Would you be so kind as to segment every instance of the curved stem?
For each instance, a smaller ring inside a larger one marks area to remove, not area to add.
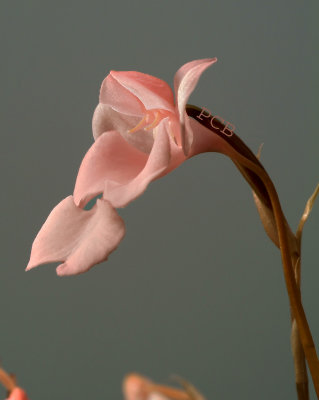
[[[16,387],[16,383],[14,377],[13,377],[7,373],[4,369],[0,368],[0,383],[10,392]]]
[[[298,397],[298,400],[309,400],[309,393],[308,376],[305,357],[296,321],[290,306],[291,322],[291,346],[294,364],[294,370],[296,389]],[[295,278],[300,296],[301,298],[301,236],[303,225],[307,218],[311,209],[312,198],[309,199],[305,211],[299,225],[296,235],[294,235],[295,241],[295,248],[290,249],[291,258],[294,269]],[[265,229],[269,236],[276,246],[275,236],[269,231],[267,232],[267,227],[263,218],[262,214],[260,214]],[[259,199],[254,190],[253,191],[254,198],[259,213],[265,209],[260,208],[259,210],[257,199]],[[245,177],[245,171],[241,165],[236,162],[234,163]],[[263,144],[261,144],[256,156],[259,161],[260,158],[261,149]],[[289,239],[289,234],[291,234],[288,229],[287,234]],[[310,206],[308,205],[310,201]]]
[[[319,399],[319,363],[311,333],[306,317],[301,301],[300,294],[295,278],[292,263],[290,256],[289,245],[285,225],[285,219],[283,214],[278,196],[272,181],[265,170],[243,156],[229,146],[228,154],[231,158],[234,157],[237,161],[257,174],[263,182],[267,190],[270,197],[278,232],[284,275],[288,294],[293,314],[295,318],[304,352],[307,360],[317,396]]]
[[[299,287],[296,281],[292,263],[292,257],[296,255],[290,245],[288,238],[288,226],[283,214],[277,192],[271,179],[262,165],[248,147],[243,143],[239,137],[231,132],[231,135],[222,135],[227,127],[222,123],[216,126],[212,124],[208,119],[212,116],[210,111],[187,103],[186,108],[187,115],[198,120],[198,118],[200,123],[223,139],[223,144],[219,143],[220,147],[214,145],[211,151],[218,151],[230,157],[235,164],[240,169],[248,183],[250,184],[258,197],[265,207],[272,210],[278,236],[278,246],[281,252],[282,263],[285,280],[290,303],[291,311],[295,321],[304,353],[306,357],[318,399],[319,399],[319,362],[317,356],[315,347],[302,304]],[[315,197],[319,189],[319,184],[308,206],[309,210],[304,211],[309,214]],[[241,168],[247,169],[247,175]],[[204,110],[208,112],[203,116]]]

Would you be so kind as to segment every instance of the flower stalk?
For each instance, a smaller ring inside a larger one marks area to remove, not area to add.
[[[315,347],[311,333],[302,304],[300,295],[300,291],[295,279],[295,275],[292,263],[291,258],[285,224],[285,220],[279,200],[278,195],[272,182],[266,171],[262,169],[249,160],[242,156],[237,152],[231,149],[232,156],[243,165],[256,173],[262,180],[266,187],[270,197],[274,212],[275,219],[278,231],[284,275],[288,294],[291,306],[292,312],[296,322],[300,336],[300,338],[312,377],[317,396],[319,397],[319,363]]]
[[[305,356],[301,342],[297,324],[292,312],[291,313],[292,326],[291,335],[291,342],[294,361],[295,374],[296,388],[299,400],[309,400],[308,377],[305,359]],[[301,243],[303,228],[305,223],[308,218],[314,204],[314,202],[319,192],[319,183],[314,192],[307,202],[304,212],[302,216],[296,232],[296,240],[298,252],[292,255],[292,262],[294,266],[295,279],[301,296]]]
[[[16,382],[14,377],[6,372],[4,369],[0,368],[0,382],[10,394],[16,386]]]
[[[241,140],[235,134],[231,137],[224,137],[225,142],[227,142],[227,149],[223,154],[228,155],[242,173],[255,192],[261,197],[262,201],[269,202],[272,210],[277,231],[285,281],[293,317],[296,323],[296,329],[298,330],[303,350],[307,361],[314,385],[317,396],[319,399],[319,363],[314,343],[304,310],[302,305],[300,293],[300,288],[297,284],[292,259],[291,246],[288,239],[287,228],[287,223],[283,213],[276,189],[268,174],[258,160]],[[186,110],[188,115],[194,118],[198,115],[199,108],[191,105],[187,105]],[[256,184],[253,178],[247,171],[252,171],[261,182],[267,193],[262,193],[262,186]],[[205,121],[203,124],[209,129],[220,136],[220,131]],[[240,152],[236,149],[240,148]]]

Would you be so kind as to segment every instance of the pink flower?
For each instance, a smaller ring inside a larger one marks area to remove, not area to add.
[[[95,265],[107,259],[110,253],[115,250],[125,234],[124,222],[116,212],[114,208],[123,207],[142,194],[150,182],[167,174],[187,159],[199,153],[210,151],[223,151],[225,142],[195,120],[186,115],[185,106],[203,71],[217,61],[216,58],[192,61],[182,66],[174,76],[175,102],[173,92],[167,83],[155,77],[135,71],[111,71],[102,84],[100,92],[100,101],[94,113],[92,126],[95,141],[85,156],[79,170],[73,195],[64,199],[54,208],[35,239],[32,248],[30,260],[26,269],[28,270],[41,264],[59,261],[64,262],[57,267],[57,274],[61,276],[83,273]],[[99,194],[104,194],[89,211],[83,209],[88,202]]]
[[[24,390],[18,387],[15,387],[12,391],[7,399],[8,400],[28,400],[28,398]]]
[[[188,394],[186,390],[179,389],[172,387],[157,384],[146,378],[138,374],[133,373],[128,375],[124,380],[123,385],[123,392],[125,400],[186,400],[192,400],[193,397]],[[201,399],[195,399],[198,400],[203,400]]]

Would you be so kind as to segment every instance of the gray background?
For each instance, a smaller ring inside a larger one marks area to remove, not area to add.
[[[290,325],[288,306],[279,253],[264,232],[248,186],[230,160],[218,154],[205,154],[192,159],[164,178],[151,184],[146,193],[120,212],[126,222],[127,234],[117,251],[104,263],[81,276],[62,278],[56,277],[54,265],[43,266],[28,273],[24,272],[33,239],[52,208],[63,198],[72,193],[77,171],[83,156],[93,141],[91,130],[92,113],[97,103],[100,84],[110,69],[143,71],[172,83],[175,71],[188,60],[216,56],[219,61],[204,73],[189,102],[209,109],[235,124],[236,131],[255,153],[263,141],[262,161],[273,179],[289,222],[295,230],[306,201],[319,179],[318,156],[318,1],[296,1],[157,1],[2,1],[0,6],[1,52],[1,261],[0,302],[1,306],[0,357],[4,366],[17,374],[20,385],[26,388],[31,399],[121,399],[121,380],[126,373],[136,371],[166,384],[170,374],[177,373],[194,383],[208,399],[295,399],[292,362],[289,339]],[[315,341],[319,344],[318,291],[319,272],[318,263],[319,203],[305,228],[303,247],[303,292],[304,304]]]

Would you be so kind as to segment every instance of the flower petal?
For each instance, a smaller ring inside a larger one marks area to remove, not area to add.
[[[136,131],[133,133],[128,131],[139,123],[143,116],[137,116],[127,115],[114,110],[108,105],[101,103],[99,103],[95,110],[92,122],[93,135],[96,140],[101,134],[107,131],[114,130],[118,131],[126,141],[141,151],[148,154],[150,152],[154,142],[154,138],[151,131],[147,132],[143,129]]]
[[[163,175],[168,168],[171,162],[171,146],[172,140],[170,140],[167,128],[168,118],[164,118],[154,130],[155,139],[153,147],[146,164],[142,171],[133,179],[127,183],[123,184],[109,180],[106,180],[103,198],[108,199],[114,207],[125,207],[130,202],[142,194],[146,189],[150,182]]]
[[[41,264],[59,261],[63,261],[63,264],[59,265],[56,270],[58,275],[72,275],[85,272],[96,264],[100,263],[108,258],[109,254],[115,250],[125,234],[125,227],[122,219],[107,200],[102,200],[98,199],[94,207],[88,211],[83,210],[75,205],[71,195],[60,202],[52,211],[36,237],[32,246],[30,260],[26,269],[29,270]]]
[[[86,203],[97,195],[103,192],[105,179],[117,182],[121,184],[125,184],[130,181],[142,171],[147,161],[148,156],[131,145],[116,131],[110,131],[102,134],[93,144],[86,154],[80,166],[74,189],[74,198],[76,205],[83,207]]]
[[[145,109],[141,101],[132,93],[120,83],[113,77],[112,72],[103,80],[100,90],[100,94],[99,98],[101,103],[106,104],[112,107],[116,111],[130,115],[141,116],[145,113]]]
[[[229,146],[226,140],[209,129],[196,120],[187,116],[187,126],[186,124],[187,129],[191,130],[191,134],[193,137],[192,145],[189,151],[188,158],[192,157],[201,153],[210,152],[218,152],[223,154],[228,155],[229,151]]]
[[[174,79],[174,88],[176,96],[176,104],[178,112],[180,117],[180,121],[182,130],[182,146],[186,155],[189,152],[191,145],[193,139],[190,134],[190,130],[185,130],[185,121],[186,117],[185,107],[187,102],[190,95],[194,89],[202,73],[210,66],[217,61],[217,58],[207,58],[192,61],[185,64],[176,72]]]
[[[135,71],[111,71],[110,74],[116,81],[139,99],[145,108],[146,110],[155,109],[163,109],[175,113],[174,100],[174,96],[171,88],[165,81],[147,74]],[[121,97],[118,102],[122,102]]]
[[[18,387],[15,387],[7,399],[8,400],[28,400],[28,398],[24,390]]]
[[[170,398],[166,396],[163,395],[163,394],[156,392],[151,392],[148,397],[147,400],[170,400]]]
[[[147,400],[152,388],[152,381],[136,373],[133,373],[126,376],[123,382],[123,392],[125,400]]]

